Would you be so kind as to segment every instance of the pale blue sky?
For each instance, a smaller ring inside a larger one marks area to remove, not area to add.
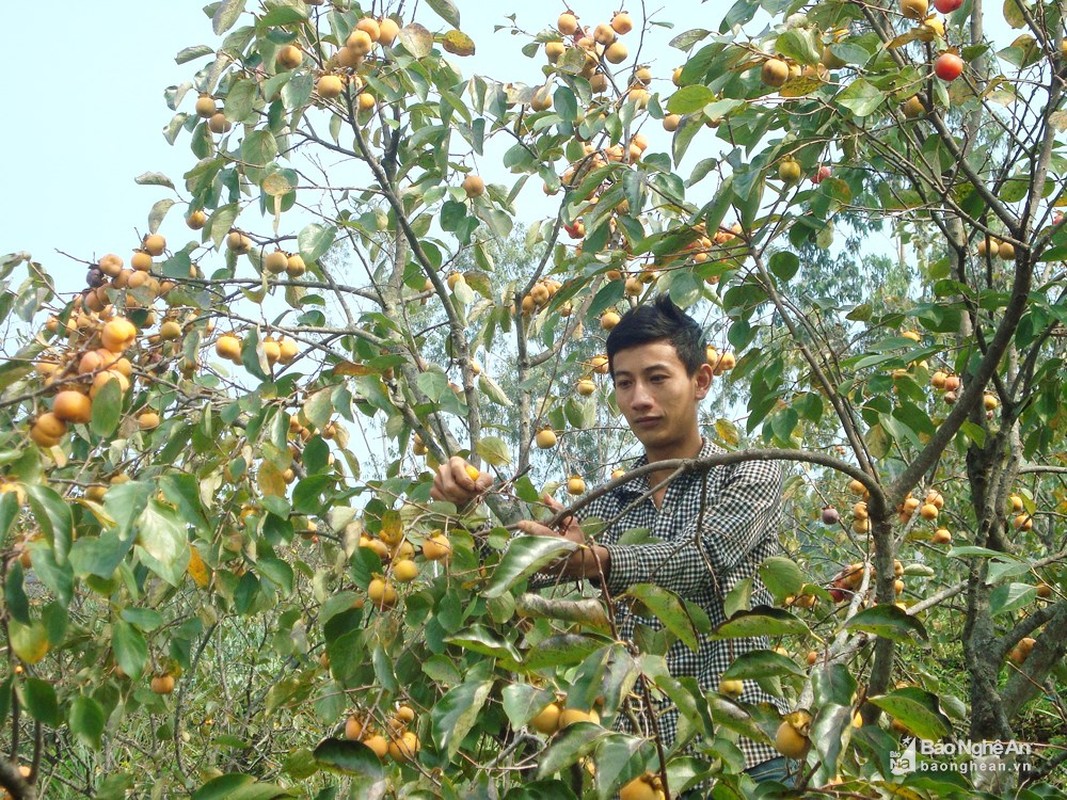
[[[160,131],[172,115],[162,99],[165,86],[178,82],[187,68],[177,66],[172,58],[184,45],[207,40],[211,25],[196,2],[181,0],[147,3],[142,0],[109,0],[99,3],[30,3],[19,6],[15,35],[6,36],[12,64],[21,65],[0,74],[0,93],[11,112],[0,129],[0,149],[5,165],[0,207],[0,251],[28,250],[54,274],[64,289],[80,288],[84,267],[55,252],[60,249],[85,259],[114,250],[126,259],[137,243],[135,229],[146,230],[148,208],[159,196],[159,187],[139,187],[132,178],[149,170],[179,172],[190,156],[166,144]]]
[[[0,252],[28,251],[54,275],[61,291],[80,289],[85,267],[56,252],[60,250],[85,260],[113,251],[126,258],[138,243],[137,231],[144,233],[151,204],[169,194],[164,188],[136,186],[133,178],[146,171],[166,172],[180,188],[182,173],[194,163],[186,136],[171,148],[160,133],[173,114],[166,106],[162,94],[167,86],[190,79],[203,60],[177,66],[173,56],[186,45],[217,44],[200,0],[111,0],[89,3],[67,1],[54,4],[30,3],[19,6],[16,28],[6,41],[9,63],[21,66],[0,73],[0,93],[10,111],[0,130],[0,148],[5,164],[0,210]],[[517,51],[527,40],[491,30],[494,24],[505,24],[508,8],[517,8],[518,23],[531,33],[553,22],[565,3],[491,5],[481,0],[456,0],[463,17],[462,27],[477,41],[477,56],[457,62],[466,75],[479,72],[504,80],[537,82],[542,58],[530,60]],[[663,89],[680,54],[666,49],[664,42],[679,31],[711,22],[723,10],[691,0],[647,5],[648,13],[677,22],[674,30],[657,29],[652,37],[662,54],[655,70]],[[589,0],[571,3],[586,24],[607,21],[620,3],[613,0]],[[175,207],[161,232],[187,235]],[[435,30],[445,27],[422,3],[419,20]],[[634,16],[640,18],[640,5],[629,3]],[[182,105],[191,107],[193,94]]]

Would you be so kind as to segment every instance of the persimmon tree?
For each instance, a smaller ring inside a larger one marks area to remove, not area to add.
[[[903,784],[913,796],[974,796],[974,780],[958,775],[893,776],[888,759],[900,737],[1036,740],[1031,762],[977,788],[1011,797],[1020,783],[1044,793],[1065,759],[1044,719],[1062,725],[1067,613],[1063,524],[1063,202],[1063,22],[1059,5],[927,3],[735,3],[715,30],[678,30],[670,52],[647,52],[643,35],[654,22],[632,10],[596,20],[567,12],[520,36],[541,78],[463,73],[475,45],[449,0],[410,10],[294,0],[223,0],[207,7],[215,39],[177,54],[196,74],[166,92],[175,114],[165,136],[192,155],[185,175],[142,174],[137,182],[160,188],[142,240],[86,254],[86,287],[58,286],[28,253],[3,257],[1,312],[9,329],[0,381],[5,676],[0,686],[5,745],[0,782],[13,797],[187,793],[197,796],[550,797],[673,796],[703,782],[750,792],[736,737],[768,740],[804,759],[801,782],[826,794],[871,795]],[[717,637],[771,636],[776,647],[735,660],[725,680],[757,681],[795,709],[786,717],[668,675],[663,660],[668,644],[712,631],[699,609],[651,584],[618,598],[530,581],[571,545],[513,535],[516,519],[547,514],[540,497],[625,480],[632,448],[612,404],[602,339],[624,309],[665,291],[706,324],[718,384],[704,430],[728,451],[713,464],[761,457],[789,462],[784,553],[759,570],[779,608],[749,608],[748,585],[731,592]],[[431,501],[431,469],[453,454],[491,471],[497,482],[472,509]],[[674,744],[615,730],[623,704],[667,695],[682,711],[682,736]],[[637,645],[617,638],[610,610],[620,601],[641,603],[663,628]]]

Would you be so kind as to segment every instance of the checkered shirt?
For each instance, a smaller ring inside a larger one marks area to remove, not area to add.
[[[779,551],[778,531],[781,509],[782,471],[775,462],[755,460],[713,467],[706,472],[706,498],[701,518],[701,489],[705,482],[705,474],[694,470],[678,477],[669,486],[658,509],[649,497],[635,504],[650,488],[644,475],[592,501],[578,514],[581,519],[618,520],[596,538],[611,553],[607,589],[615,596],[637,583],[653,583],[703,607],[714,627],[725,621],[723,598],[739,581],[753,577],[752,605],[772,604],[773,600],[756,573],[760,562]],[[716,641],[702,634],[696,653],[680,640],[673,643],[665,657],[672,676],[693,676],[703,691],[716,691],[721,675],[739,654],[770,647],[766,636]],[[657,629],[663,627],[659,620],[634,614],[622,603],[616,621],[622,638],[631,641],[637,624]],[[745,757],[746,769],[781,755],[772,747],[742,737],[738,744]],[[675,740],[678,710],[666,700],[657,715],[659,729],[668,744]],[[785,703],[746,679],[741,701],[751,703],[769,702],[785,713]],[[642,544],[619,544],[621,535],[634,528],[644,528],[659,541]],[[706,458],[724,451],[705,440],[698,457]],[[634,466],[648,463],[643,456]]]

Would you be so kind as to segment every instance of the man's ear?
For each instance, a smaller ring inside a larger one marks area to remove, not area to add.
[[[696,398],[699,400],[704,398],[710,390],[713,378],[713,368],[708,364],[704,363],[698,369],[695,375],[696,387]]]

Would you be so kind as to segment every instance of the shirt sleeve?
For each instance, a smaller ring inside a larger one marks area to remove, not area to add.
[[[610,569],[607,581],[609,591],[618,595],[637,583],[653,583],[688,599],[697,599],[708,594],[709,583],[718,588],[717,594],[725,593],[741,577],[753,572],[758,563],[777,542],[777,524],[780,516],[782,472],[776,462],[754,460],[736,464],[717,495],[709,498],[702,514],[700,504],[703,481],[697,478],[695,491],[688,493],[677,512],[692,517],[680,523],[680,531],[672,540],[642,545],[606,545],[610,555]]]

